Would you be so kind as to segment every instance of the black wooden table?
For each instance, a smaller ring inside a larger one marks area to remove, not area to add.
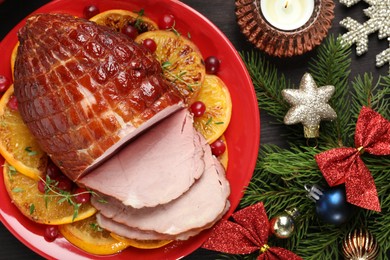
[[[234,0],[181,0],[205,16],[224,32],[228,38],[239,51],[253,49],[253,46],[247,42],[244,36],[242,35],[236,22]],[[0,40],[4,37],[13,26],[28,14],[49,1],[50,0],[6,0],[0,6]],[[387,41],[377,39],[377,34],[370,35],[369,50],[364,56],[357,57],[353,50],[353,61],[351,77],[366,72],[370,72],[376,77],[387,74],[388,69],[387,65],[379,69],[375,67],[375,55],[388,47]],[[0,259],[40,259],[42,258],[21,243],[0,223]],[[268,57],[270,61],[274,63],[294,84],[298,84],[303,74],[307,69],[307,65],[314,53],[314,50],[301,56],[292,58],[282,59]],[[361,10],[369,6],[363,2],[349,8],[344,7],[336,0],[335,18],[330,33],[337,35],[347,31],[339,26],[339,21],[345,17],[350,16],[362,23],[366,18]],[[274,120],[262,111],[261,113],[261,144],[267,143],[282,144],[283,140],[280,136],[284,128],[270,123]],[[216,259],[216,254],[205,250],[199,249],[184,259]]]

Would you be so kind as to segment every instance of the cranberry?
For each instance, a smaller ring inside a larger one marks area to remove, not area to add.
[[[175,23],[175,17],[171,14],[165,14],[161,17],[160,18],[158,22],[158,25],[160,29],[169,29],[173,27],[174,27]]]
[[[212,152],[213,155],[218,156],[222,155],[225,151],[226,150],[226,146],[224,142],[221,140],[217,140],[210,145]]]
[[[38,189],[41,193],[45,193],[45,189],[46,185],[45,181],[41,180],[39,180],[38,183]]]
[[[56,187],[57,188],[60,190],[70,192],[73,188],[73,182],[71,180],[64,176],[61,176],[59,177],[55,180],[59,182],[58,183]]]
[[[17,96],[12,95],[8,101],[8,104],[7,104],[10,109],[14,111],[17,111],[18,109],[18,103],[16,97]]]
[[[201,101],[197,101],[195,102],[190,106],[190,110],[196,118],[197,117],[201,117],[205,112],[206,108],[205,104]]]
[[[90,192],[86,189],[81,187],[77,187],[74,192],[74,199],[76,203],[79,203],[84,204],[90,201],[91,196]]]
[[[155,52],[157,48],[157,44],[156,43],[153,39],[148,38],[143,41],[143,45],[147,48],[153,53]]]
[[[213,56],[208,56],[205,61],[206,73],[211,74],[216,74],[219,70],[220,65],[220,61],[217,57]]]
[[[97,6],[93,5],[89,5],[91,6],[86,6],[83,11],[84,17],[87,19],[89,19],[96,15],[100,12]]]
[[[57,226],[56,226],[49,225],[45,227],[44,236],[45,240],[49,242],[53,242],[59,235],[59,231]]]
[[[47,167],[46,174],[47,175],[51,178],[49,179],[57,179],[62,175],[60,170],[53,162],[49,162]]]
[[[0,92],[4,92],[9,88],[10,84],[10,80],[6,77],[2,75],[0,75]]]
[[[131,25],[127,25],[122,28],[121,32],[126,35],[132,39],[135,39],[138,35],[138,31],[135,27]]]

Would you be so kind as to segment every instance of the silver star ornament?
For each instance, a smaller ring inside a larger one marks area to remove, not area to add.
[[[315,138],[319,137],[320,120],[332,120],[337,118],[337,114],[329,104],[327,103],[335,91],[335,87],[330,85],[318,87],[310,73],[305,73],[302,78],[298,89],[288,89],[282,90],[282,96],[292,106],[287,113],[284,119],[284,123],[287,125],[302,123],[304,127],[304,134],[305,138]]]

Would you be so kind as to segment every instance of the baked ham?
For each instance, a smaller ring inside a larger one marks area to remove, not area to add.
[[[204,155],[205,167],[205,171],[199,180],[197,180],[189,190],[177,199],[165,204],[147,208],[137,209],[124,205],[119,201],[111,197],[105,196],[92,198],[92,205],[99,210],[98,224],[102,227],[115,233],[128,238],[144,240],[147,239],[167,239],[184,240],[199,233],[203,230],[210,227],[223,216],[229,207],[228,197],[230,193],[230,186],[225,176],[225,172],[222,165],[211,153],[210,147],[208,145]],[[102,198],[106,203],[100,202]],[[165,186],[170,185],[167,182]]]
[[[105,160],[133,137],[163,118],[182,108],[182,99],[177,91],[163,79],[160,65],[150,52],[125,35],[83,19],[64,14],[41,14],[30,17],[18,35],[20,44],[16,58],[14,88],[22,118],[42,148],[68,177],[75,181]]]
[[[205,170],[204,151],[208,145],[206,141],[193,127],[193,119],[188,110],[181,110],[147,130],[119,152],[99,167],[80,179],[79,183],[95,191],[113,197],[125,205],[135,208],[152,207],[167,203],[181,195],[190,188],[194,181],[200,177]]]

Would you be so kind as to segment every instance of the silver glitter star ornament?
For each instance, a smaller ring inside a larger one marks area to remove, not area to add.
[[[284,119],[284,123],[287,125],[302,123],[304,127],[304,134],[305,138],[317,138],[319,135],[320,120],[332,120],[337,118],[337,114],[329,104],[327,103],[333,94],[335,90],[334,86],[329,85],[320,87],[317,86],[311,74],[305,73],[302,78],[300,84],[299,89],[288,89],[282,90],[282,95],[287,102],[293,106],[290,109],[287,113]]]

